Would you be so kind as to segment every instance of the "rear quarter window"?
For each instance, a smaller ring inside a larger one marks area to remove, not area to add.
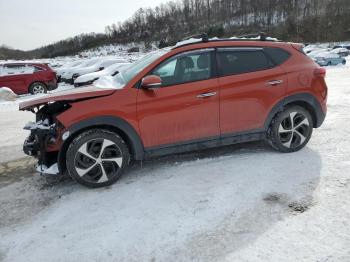
[[[40,72],[46,70],[38,66],[34,66],[33,71],[36,72]]]
[[[280,48],[277,48],[267,47],[263,49],[265,50],[264,51],[270,58],[275,64],[275,65],[279,65],[285,62],[290,56],[290,54],[286,51]]]

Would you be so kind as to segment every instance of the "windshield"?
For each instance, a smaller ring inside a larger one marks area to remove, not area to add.
[[[140,72],[160,57],[169,51],[169,49],[163,49],[161,50],[153,51],[137,61],[123,69],[112,79],[106,79],[104,80],[100,79],[101,81],[96,81],[95,86],[105,88],[109,88],[113,87],[118,89],[123,87],[131,80]],[[108,86],[105,85],[107,84]]]

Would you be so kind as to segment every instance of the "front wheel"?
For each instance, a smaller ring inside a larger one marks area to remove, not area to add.
[[[124,141],[116,134],[110,131],[102,129],[94,129],[83,132],[73,140],[68,148],[66,156],[66,163],[67,169],[72,178],[81,184],[85,186],[94,188],[107,186],[112,184],[118,180],[126,167],[128,166],[130,157],[128,148]]]
[[[281,152],[288,153],[297,151],[303,148],[308,142],[311,137],[313,129],[313,121],[311,116],[309,112],[303,108],[299,106],[292,106],[287,108],[283,111],[276,115],[271,124],[268,133],[268,140],[272,147]]]

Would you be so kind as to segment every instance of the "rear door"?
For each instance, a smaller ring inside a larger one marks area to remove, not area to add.
[[[263,127],[269,112],[274,104],[286,94],[287,78],[282,68],[276,64],[262,48],[248,48],[219,48],[217,51],[217,58],[219,70],[220,100],[220,127],[222,136],[229,136],[236,133],[260,131]]]
[[[213,77],[214,71],[213,63],[214,59],[214,49],[203,49],[184,53],[171,57],[154,69],[150,74],[157,75],[161,77],[163,84],[161,88],[151,89],[140,89],[138,94],[137,103],[137,108],[139,121],[139,125],[143,142],[146,148],[183,143],[220,136],[219,123],[219,100],[218,79]]]

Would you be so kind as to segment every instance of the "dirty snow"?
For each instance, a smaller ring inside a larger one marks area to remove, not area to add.
[[[53,182],[34,174],[29,158],[0,165],[0,260],[7,261],[291,261],[350,261],[350,135],[348,131],[350,127],[350,68],[346,66],[328,67],[327,78],[329,93],[328,115],[323,126],[315,131],[307,147],[299,152],[287,155],[275,152],[263,143],[251,143],[163,158],[144,162],[142,167],[135,163],[117,184],[107,188],[94,190],[86,189],[69,180]],[[30,113],[16,111],[10,105],[4,112],[0,102],[0,125],[3,130],[0,142],[7,141],[8,150],[0,151],[0,163],[7,159],[7,154],[20,149],[23,135],[18,132],[32,117]]]

